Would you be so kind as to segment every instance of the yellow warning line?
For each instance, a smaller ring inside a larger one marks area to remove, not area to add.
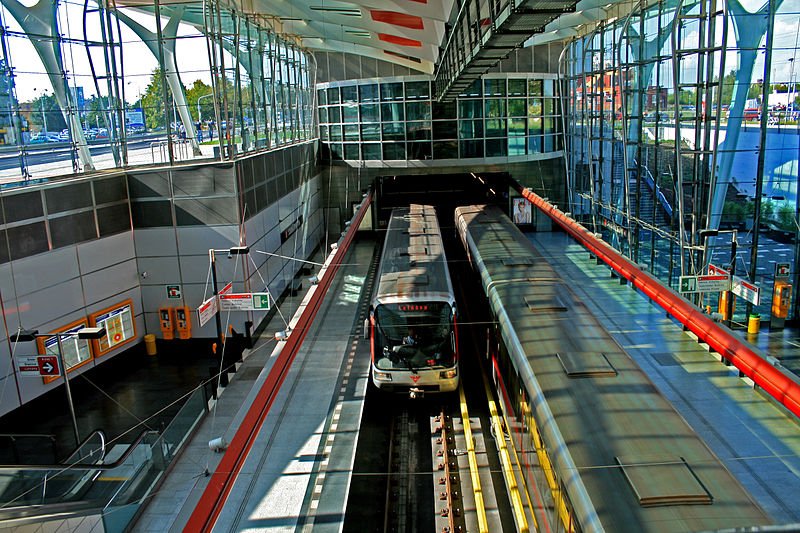
[[[485,506],[479,475],[474,443],[469,420],[469,416],[463,387],[460,383],[459,387],[460,405],[464,435],[466,441],[472,486],[474,495],[479,532],[484,533],[488,533],[488,527]]]
[[[496,441],[501,462],[504,476],[510,496],[518,531],[525,533],[529,532],[528,522],[516,477],[506,441],[502,423],[485,372],[481,372],[488,402],[492,425],[495,431]],[[534,527],[538,529],[535,517],[532,512],[534,523]],[[516,452],[511,445],[516,458]],[[528,500],[530,505],[529,495]]]

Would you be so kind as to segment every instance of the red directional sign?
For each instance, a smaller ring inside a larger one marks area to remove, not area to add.
[[[60,376],[60,371],[58,363],[58,356],[44,355],[37,357],[38,368],[41,376]]]

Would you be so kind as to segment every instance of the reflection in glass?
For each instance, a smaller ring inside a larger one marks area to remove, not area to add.
[[[423,102],[410,102],[406,103],[406,116],[407,120],[429,120],[431,117],[431,105],[429,101],[425,101]]]
[[[415,99],[425,99],[430,97],[430,82],[426,81],[419,81],[417,82],[406,82],[405,87],[405,91],[406,99],[410,100]]]
[[[391,140],[405,140],[405,131],[404,124],[400,122],[391,122],[387,123],[385,121],[382,125],[383,139],[384,141]]]
[[[505,109],[506,99],[487,99],[485,102],[485,111],[486,109],[485,118],[497,118],[506,116]]]
[[[483,157],[484,150],[483,149],[483,140],[466,140],[464,141],[460,141],[459,145],[460,147],[460,158],[472,158]]]
[[[508,79],[508,96],[526,96],[527,81],[526,79]]]
[[[492,119],[490,120],[486,120],[486,137],[506,137],[506,119]]]
[[[381,103],[381,118],[383,122],[390,121],[399,121],[404,120],[404,108],[402,103]]]
[[[356,103],[358,100],[358,95],[357,86],[353,85],[349,86],[341,86],[341,97],[343,103]]]
[[[406,122],[406,134],[408,140],[430,140],[431,136],[431,121],[418,121],[416,122]]]
[[[358,85],[359,95],[359,102],[378,102],[378,84],[368,84],[366,85]]]
[[[525,137],[508,137],[508,156],[521,155],[525,155],[526,151],[526,141]]]
[[[379,113],[379,104],[360,104],[361,116],[361,122],[380,122]]]
[[[396,82],[394,83],[384,83],[380,84],[380,95],[382,101],[401,100],[403,99],[403,86],[402,82]]]
[[[406,158],[405,143],[399,142],[395,142],[391,143],[382,143],[383,153],[383,158],[387,160],[405,160]]]
[[[368,141],[366,140],[380,141],[381,128],[379,123],[375,123],[371,124],[361,124],[361,136],[362,140]]]
[[[506,81],[503,77],[503,79],[484,79],[484,92],[485,96],[506,96]]]
[[[507,156],[506,139],[486,139],[486,157],[490,157]]]
[[[343,122],[347,122],[351,123],[354,122],[358,122],[358,106],[353,104],[342,106]]]
[[[459,138],[464,139],[468,139],[483,138],[483,120],[461,120],[459,123]]]
[[[327,100],[328,104],[336,104],[340,103],[339,91],[339,87],[332,87],[327,89]]]
[[[459,118],[479,118],[483,116],[483,101],[479,99],[463,99],[458,101],[458,108]]]

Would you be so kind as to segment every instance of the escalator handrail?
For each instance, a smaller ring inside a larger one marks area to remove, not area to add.
[[[155,430],[143,430],[133,442],[115,462],[106,464],[82,463],[67,464],[67,463],[44,465],[0,465],[0,471],[13,470],[32,470],[37,471],[60,470],[112,470],[122,465],[147,435],[159,435],[159,431]]]

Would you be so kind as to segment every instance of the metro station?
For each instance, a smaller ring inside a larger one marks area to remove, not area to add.
[[[799,3],[782,0],[391,0],[154,0],[0,0],[0,389],[0,532],[312,531],[561,532],[800,531],[800,201]]]

